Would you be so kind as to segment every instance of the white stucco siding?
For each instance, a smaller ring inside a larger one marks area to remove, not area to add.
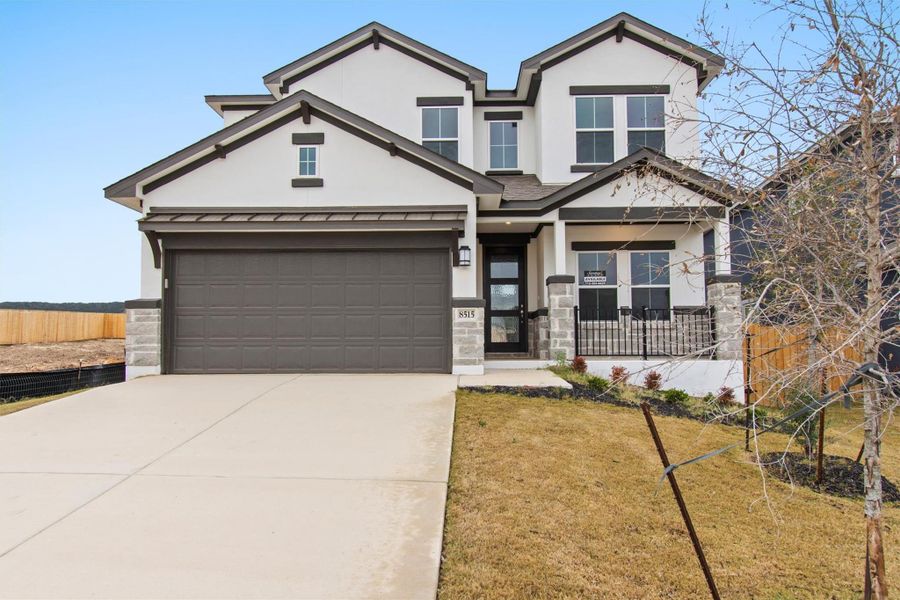
[[[420,144],[422,131],[421,110],[416,101],[418,97],[462,96],[465,104],[459,108],[459,162],[471,167],[473,163],[473,125],[472,92],[465,89],[464,82],[382,44],[377,51],[370,45],[290,85],[290,93],[303,89],[414,141]]]
[[[252,110],[231,110],[223,111],[223,127],[227,127],[241,120],[258,112],[255,108]]]
[[[698,225],[670,225],[574,226],[570,224],[566,229],[566,265],[568,273],[576,276],[576,290],[578,286],[578,253],[572,250],[572,242],[609,241],[675,241],[675,250],[669,250],[670,270],[670,296],[671,306],[697,306],[706,304],[702,240],[703,228]],[[630,251],[619,251],[617,255],[617,296],[618,306],[631,306],[631,272]]]
[[[571,165],[575,164],[574,102],[568,87],[575,85],[644,85],[669,84],[672,91],[666,96],[666,154],[676,159],[689,162],[699,156],[699,140],[694,123],[675,124],[682,119],[696,119],[697,86],[695,69],[627,38],[620,43],[611,38],[543,71],[538,103],[535,107],[540,129],[539,133],[541,161],[538,176],[546,183],[572,182],[584,175],[570,172]],[[627,127],[626,96],[618,95],[614,97],[615,159],[620,159],[627,155]]]
[[[323,207],[445,204],[466,205],[468,212],[466,233],[459,243],[475,247],[475,198],[472,192],[400,157],[391,157],[388,152],[319,119],[314,118],[309,126],[297,119],[230,153],[144,195],[144,210],[148,211],[155,207]],[[298,175],[298,147],[292,143],[292,133],[323,132],[325,143],[320,146],[319,176],[325,181],[323,187],[293,188],[290,181]],[[143,240],[142,265],[142,294],[159,298],[160,272],[153,268],[149,246]],[[475,276],[473,268],[453,268],[453,296],[472,297],[475,293]]]
[[[664,177],[656,175],[638,176],[634,174],[627,174],[604,185],[566,204],[565,208],[604,207],[722,207],[717,202],[680,185]],[[553,211],[554,217],[557,211]]]
[[[490,144],[490,121],[485,121],[484,116],[485,112],[499,112],[520,111],[524,114],[522,120],[517,121],[518,165],[516,169],[526,173],[537,173],[536,151],[537,147],[534,115],[535,115],[534,107],[474,107],[474,169],[483,172],[491,170],[489,150]]]
[[[140,291],[140,297],[146,299],[157,299],[161,298],[162,289],[161,270],[154,267],[152,251],[146,236],[142,234],[138,234],[140,239],[141,248]]]

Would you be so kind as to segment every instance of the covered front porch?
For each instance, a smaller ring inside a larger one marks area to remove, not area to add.
[[[690,356],[699,359],[740,359],[740,340],[733,328],[739,321],[739,286],[731,276],[727,252],[728,229],[723,212],[680,211],[680,213],[632,215],[626,224],[620,214],[610,215],[575,209],[562,209],[554,222],[517,217],[478,219],[477,244],[473,265],[476,271],[477,296],[484,300],[484,348],[486,360],[532,359],[543,360],[570,359],[577,355],[588,357],[620,357],[642,359]]]

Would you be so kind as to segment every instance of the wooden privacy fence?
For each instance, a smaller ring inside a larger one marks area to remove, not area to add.
[[[0,345],[32,343],[46,343],[106,338],[125,338],[125,313],[97,313],[56,311],[0,310]]]
[[[754,402],[765,394],[764,404],[776,405],[786,400],[784,392],[773,393],[785,385],[785,380],[795,377],[803,371],[808,363],[810,346],[808,328],[799,326],[785,327],[762,325],[753,323],[746,328],[744,343],[745,362],[749,369],[749,386],[752,391],[749,401]],[[862,356],[857,348],[849,347],[841,351],[841,360],[846,362],[845,373],[836,372],[836,368],[831,368],[827,375],[829,392],[838,390],[854,366],[862,361]],[[839,332],[830,332],[823,336],[826,346],[837,347],[840,336]],[[818,383],[815,387],[818,392]]]

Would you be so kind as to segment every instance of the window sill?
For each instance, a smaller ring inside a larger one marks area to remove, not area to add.
[[[595,172],[600,170],[606,167],[612,163],[605,163],[601,164],[579,164],[571,165],[570,172],[575,173],[582,173]]]
[[[322,178],[303,177],[299,178],[294,178],[291,183],[293,188],[316,187],[323,187],[324,182]]]
[[[510,170],[496,169],[485,171],[485,175],[489,176],[512,175],[522,175],[524,171],[512,169]]]

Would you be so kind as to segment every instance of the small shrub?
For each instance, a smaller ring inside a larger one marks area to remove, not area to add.
[[[567,367],[566,353],[563,351],[558,351],[555,356],[556,364],[557,368],[563,369]]]
[[[766,409],[757,405],[753,409],[756,421],[759,423],[764,421],[768,418],[768,413]]]
[[[628,370],[624,366],[616,365],[611,368],[610,379],[613,384],[622,383],[627,383],[629,376]]]
[[[663,392],[663,396],[665,401],[672,404],[680,404],[678,405],[686,404],[690,398],[689,394],[683,390],[679,389],[668,389]]]
[[[654,370],[650,370],[650,371],[646,373],[644,380],[644,387],[651,391],[655,391],[660,389],[662,381],[662,375],[658,372]]]
[[[571,366],[574,371],[582,374],[587,372],[587,368],[588,366],[586,360],[581,356],[576,356],[572,361]]]
[[[593,391],[600,394],[604,394],[609,390],[611,385],[610,381],[602,377],[596,376],[589,376],[587,382],[588,387]]]
[[[709,392],[709,393],[705,394],[702,399],[704,403],[708,405],[715,404],[716,402],[716,397],[713,393]]]
[[[735,403],[735,392],[733,388],[726,386],[722,386],[717,393],[716,400],[719,404],[723,405],[727,405]]]

